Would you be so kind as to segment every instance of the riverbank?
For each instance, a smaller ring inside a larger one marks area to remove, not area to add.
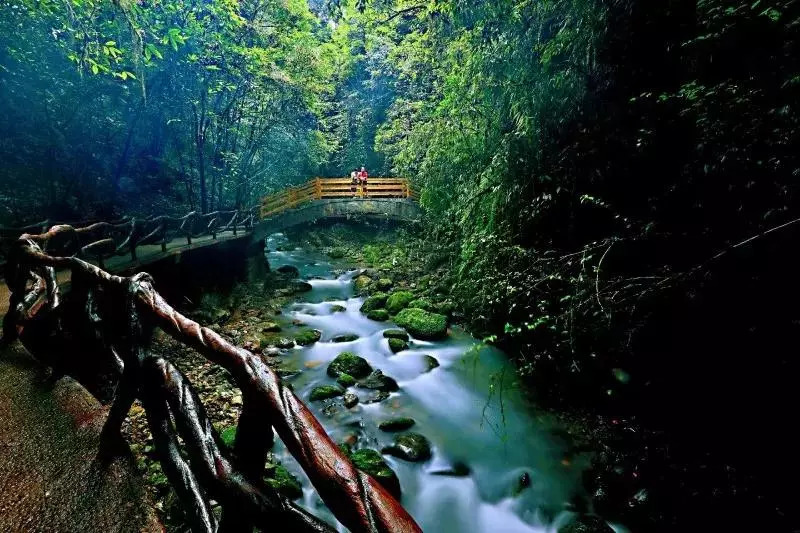
[[[461,319],[446,295],[447,265],[431,266],[419,247],[420,241],[402,229],[334,227],[321,231],[305,228],[269,242],[271,271],[263,284],[239,286],[228,295],[208,294],[188,312],[234,342],[258,354],[279,373],[320,419],[328,433],[346,449],[358,466],[385,483],[426,530],[471,531],[570,531],[575,512],[590,509],[579,480],[589,457],[569,444],[571,439],[550,416],[537,414],[523,396],[505,354],[472,338],[456,325]],[[194,384],[224,442],[231,443],[242,399],[224,372],[169,338],[158,336],[153,349],[169,357]],[[142,410],[136,406],[125,429],[168,531],[184,528],[179,506],[154,456]],[[265,481],[333,524],[334,520],[281,444],[277,442],[265,471]],[[583,526],[595,520],[593,531],[610,531],[598,518],[581,515]],[[405,316],[402,308],[417,309]]]

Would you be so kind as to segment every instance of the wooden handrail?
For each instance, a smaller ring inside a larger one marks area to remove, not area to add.
[[[326,199],[345,198],[354,196],[354,186],[350,178],[323,178],[317,177],[303,184],[282,190],[262,198],[261,203],[260,214],[262,219],[270,217],[300,206],[310,201]],[[418,195],[412,188],[410,182],[406,178],[386,177],[375,177],[368,180],[366,191],[362,190],[361,186],[356,186],[355,195],[360,198],[401,198],[417,200]]]
[[[288,531],[333,533],[334,529],[261,481],[273,427],[338,520],[351,531],[411,533],[422,531],[407,512],[377,481],[357,469],[333,441],[307,407],[263,360],[250,352],[228,342],[216,332],[185,317],[169,305],[155,289],[153,279],[146,273],[120,278],[75,257],[50,256],[43,250],[52,241],[76,235],[76,229],[62,224],[41,235],[21,235],[12,248],[7,267],[10,296],[9,311],[3,319],[3,344],[19,339],[35,354],[53,349],[52,336],[74,344],[66,353],[97,354],[104,361],[113,361],[121,374],[101,436],[100,459],[112,456],[128,412],[137,398],[142,400],[161,465],[179,497],[193,531],[213,533],[219,528],[209,502],[212,498],[221,504],[230,530],[247,531],[256,526],[267,531],[280,523]],[[244,398],[243,406],[236,432],[233,455],[220,441],[191,382],[164,357],[153,353],[149,345],[156,327],[227,370]],[[62,300],[55,271],[58,267],[71,270],[72,286],[69,299]]]

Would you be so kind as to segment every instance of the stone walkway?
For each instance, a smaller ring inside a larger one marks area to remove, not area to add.
[[[17,343],[0,352],[0,532],[161,532],[162,528],[156,517],[140,476],[135,471],[132,457],[117,458],[107,468],[100,468],[95,459],[98,448],[100,430],[107,412],[86,390],[69,378],[62,379],[53,386],[47,383],[45,370]]]

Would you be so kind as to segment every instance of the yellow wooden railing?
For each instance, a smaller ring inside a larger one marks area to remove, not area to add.
[[[311,201],[325,199],[356,197],[361,199],[370,198],[395,198],[418,199],[418,193],[405,178],[370,178],[366,187],[352,185],[351,178],[315,178],[304,184],[286,189],[277,193],[262,198],[260,212],[262,219],[276,215],[288,209],[292,209]]]

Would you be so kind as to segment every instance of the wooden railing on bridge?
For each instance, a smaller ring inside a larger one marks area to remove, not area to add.
[[[78,223],[55,222],[47,220],[19,228],[0,228],[0,253],[10,243],[16,241],[21,234],[32,234],[49,231],[51,227],[70,227],[69,231],[56,233],[54,238],[46,242],[46,252],[58,256],[73,256],[95,261],[103,269],[107,259],[116,255],[130,254],[132,260],[137,260],[137,246],[160,244],[163,252],[167,251],[170,242],[178,238],[185,238],[188,245],[192,240],[206,235],[216,239],[219,234],[230,230],[234,236],[239,231],[249,231],[257,221],[256,207],[243,210],[218,211],[202,214],[193,211],[182,217],[159,216],[143,218],[128,217],[111,222],[95,221],[86,221]]]
[[[353,185],[350,178],[315,178],[304,184],[286,189],[262,199],[260,213],[261,219],[270,217],[289,209],[293,209],[309,202],[316,200],[355,197],[360,199],[373,198],[397,198],[418,199],[418,193],[406,178],[379,178],[370,178],[366,187]]]
[[[70,226],[58,225],[41,234],[23,234],[10,244],[5,278],[11,294],[8,313],[4,316],[2,344],[19,338],[34,355],[51,358],[55,378],[68,373],[70,366],[88,366],[92,375],[105,376],[107,368],[119,383],[101,435],[100,464],[119,451],[122,425],[134,401],[140,398],[146,413],[155,448],[164,471],[179,498],[193,532],[272,530],[334,532],[333,528],[277,492],[262,480],[274,429],[305,472],[332,513],[349,531],[413,533],[421,530],[401,505],[371,477],[356,468],[328,435],[309,409],[261,358],[180,314],[155,290],[152,278],[144,272],[130,277],[115,276],[77,257],[53,255],[52,250],[65,250],[60,243],[73,240],[81,234]],[[200,353],[210,361],[225,368],[242,392],[243,403],[232,451],[223,445],[190,381],[162,354],[154,353],[150,343],[157,328]],[[71,273],[70,293],[63,299],[55,269],[68,269]],[[223,508],[220,525],[210,505],[213,499]]]

